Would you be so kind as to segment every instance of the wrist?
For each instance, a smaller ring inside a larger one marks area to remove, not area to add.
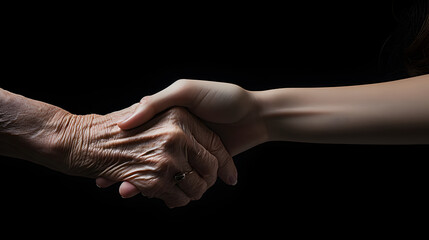
[[[125,109],[105,115],[92,114],[82,115],[77,115],[71,114],[65,111],[57,113],[51,119],[49,124],[54,131],[50,131],[53,136],[50,141],[50,146],[49,155],[51,160],[52,166],[47,166],[56,170],[70,175],[90,177],[97,177],[98,174],[96,165],[101,164],[105,158],[110,155],[106,153],[112,153],[109,149],[115,145],[113,142],[106,144],[106,142],[116,139],[118,134],[122,132],[116,123],[121,119],[135,111],[137,104]],[[97,155],[101,154],[100,150],[105,154],[102,158],[98,159]]]
[[[77,136],[78,132],[71,133],[79,117],[64,110],[60,109],[56,109],[55,111],[51,111],[49,115],[45,116],[43,123],[39,128],[37,134],[37,138],[33,135],[27,136],[26,139],[27,144],[22,146],[24,152],[29,152],[30,156],[20,156],[19,158],[24,159],[61,172],[65,172],[67,160],[71,151],[71,143]]]
[[[253,119],[254,123],[253,125],[256,126],[256,131],[255,131],[257,134],[256,138],[259,144],[266,143],[264,142],[272,141],[270,131],[268,120],[266,116],[266,110],[267,106],[266,105],[266,101],[264,91],[249,91],[252,100],[251,101],[253,111],[252,115],[254,115]]]
[[[254,91],[252,93],[255,104],[255,108],[257,113],[258,119],[260,123],[263,134],[264,141],[266,142],[273,141],[274,137],[273,136],[273,128],[271,125],[271,121],[269,111],[270,108],[271,110],[270,104],[272,104],[269,97],[269,91]]]
[[[294,100],[293,89],[286,89],[279,89],[260,91],[253,92],[255,103],[257,107],[258,115],[263,126],[266,141],[288,141],[290,136],[291,129],[288,128],[288,119],[295,115],[293,110],[295,107],[296,99]]]
[[[51,134],[47,144],[48,148],[46,154],[49,159],[42,164],[53,169],[69,175],[80,175],[78,168],[78,165],[84,162],[90,145],[92,144],[91,139],[91,132],[96,128],[103,124],[95,121],[97,115],[93,114],[85,115],[76,115],[65,112],[60,112],[53,117],[49,122],[49,127],[45,130]]]

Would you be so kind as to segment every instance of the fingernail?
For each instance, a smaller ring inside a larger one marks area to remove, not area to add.
[[[237,184],[237,177],[231,176],[228,177],[228,182],[229,184],[234,186],[235,185]]]
[[[137,107],[132,113],[126,115],[126,117],[121,118],[121,120],[117,122],[121,123],[126,121],[132,117],[136,114],[137,110],[139,107]]]
[[[125,115],[127,116],[122,118],[117,122],[120,123],[125,122],[127,120],[135,113],[131,113],[133,114]]]
[[[143,107],[143,104],[148,101],[147,100],[148,96],[145,97],[139,102],[134,105],[137,105],[132,113],[127,115],[126,117],[121,118],[118,122],[118,123],[122,123],[126,121],[135,115],[138,109]]]

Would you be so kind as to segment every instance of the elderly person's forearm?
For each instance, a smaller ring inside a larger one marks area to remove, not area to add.
[[[62,153],[53,151],[56,139],[57,141],[60,120],[72,116],[67,111],[49,104],[34,100],[0,89],[0,154],[31,161],[52,168],[56,168],[55,155]]]

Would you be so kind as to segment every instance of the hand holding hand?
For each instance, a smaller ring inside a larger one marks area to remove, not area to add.
[[[124,115],[129,114],[135,109],[135,105],[130,108],[104,116],[96,115],[77,116],[73,115],[67,115],[60,118],[63,123],[59,126],[68,126],[62,130],[61,137],[55,145],[57,149],[65,149],[68,154],[63,159],[65,168],[60,170],[68,174],[90,177],[99,177],[98,183],[101,185],[121,181],[126,181],[120,188],[123,194],[134,194],[139,191],[146,196],[160,198],[170,207],[185,206],[190,200],[199,199],[206,190],[216,182],[219,167],[222,171],[221,178],[226,182],[232,184],[236,181],[236,170],[231,157],[224,148],[220,139],[197,119],[184,109],[180,108],[174,108],[150,120],[146,124],[128,131],[122,131],[116,124]],[[188,173],[183,180],[175,179],[175,174]]]
[[[254,94],[236,85],[227,83],[196,80],[178,80],[165,89],[151,96],[144,97],[140,102],[135,112],[126,120],[118,123],[119,127],[124,130],[134,128],[146,122],[157,114],[169,108],[176,106],[181,106],[186,108],[191,112],[203,120],[213,130],[219,135],[230,154],[235,155],[263,142],[266,141],[267,137],[265,126],[259,115],[259,109]]]
[[[148,121],[157,114],[165,110],[175,106],[180,106],[185,107],[191,112],[203,120],[207,126],[218,134],[227,150],[231,155],[235,155],[261,143],[267,140],[267,135],[264,123],[259,115],[259,108],[254,94],[236,85],[227,83],[195,80],[178,80],[167,88],[151,96],[147,96],[142,99],[133,114],[124,121],[117,123],[121,129],[127,130],[135,128]],[[127,195],[131,196],[138,193],[138,189],[131,184],[124,182],[123,184],[126,188]],[[225,180],[227,175],[224,169],[220,168],[218,174],[220,178]],[[98,178],[96,183],[109,185],[111,183],[102,178]],[[229,183],[233,182],[231,177]]]

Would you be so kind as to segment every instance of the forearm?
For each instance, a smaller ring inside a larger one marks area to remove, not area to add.
[[[351,86],[345,87],[311,88],[292,88],[253,92],[260,108],[260,113],[266,124],[269,140],[327,143],[374,144],[429,144],[429,74],[419,77],[377,84]]]
[[[66,116],[71,117],[71,114],[57,107],[0,89],[0,155],[9,156],[35,162],[50,167],[55,163],[51,161],[57,157],[52,149],[60,133],[62,128],[58,127],[66,121]]]

